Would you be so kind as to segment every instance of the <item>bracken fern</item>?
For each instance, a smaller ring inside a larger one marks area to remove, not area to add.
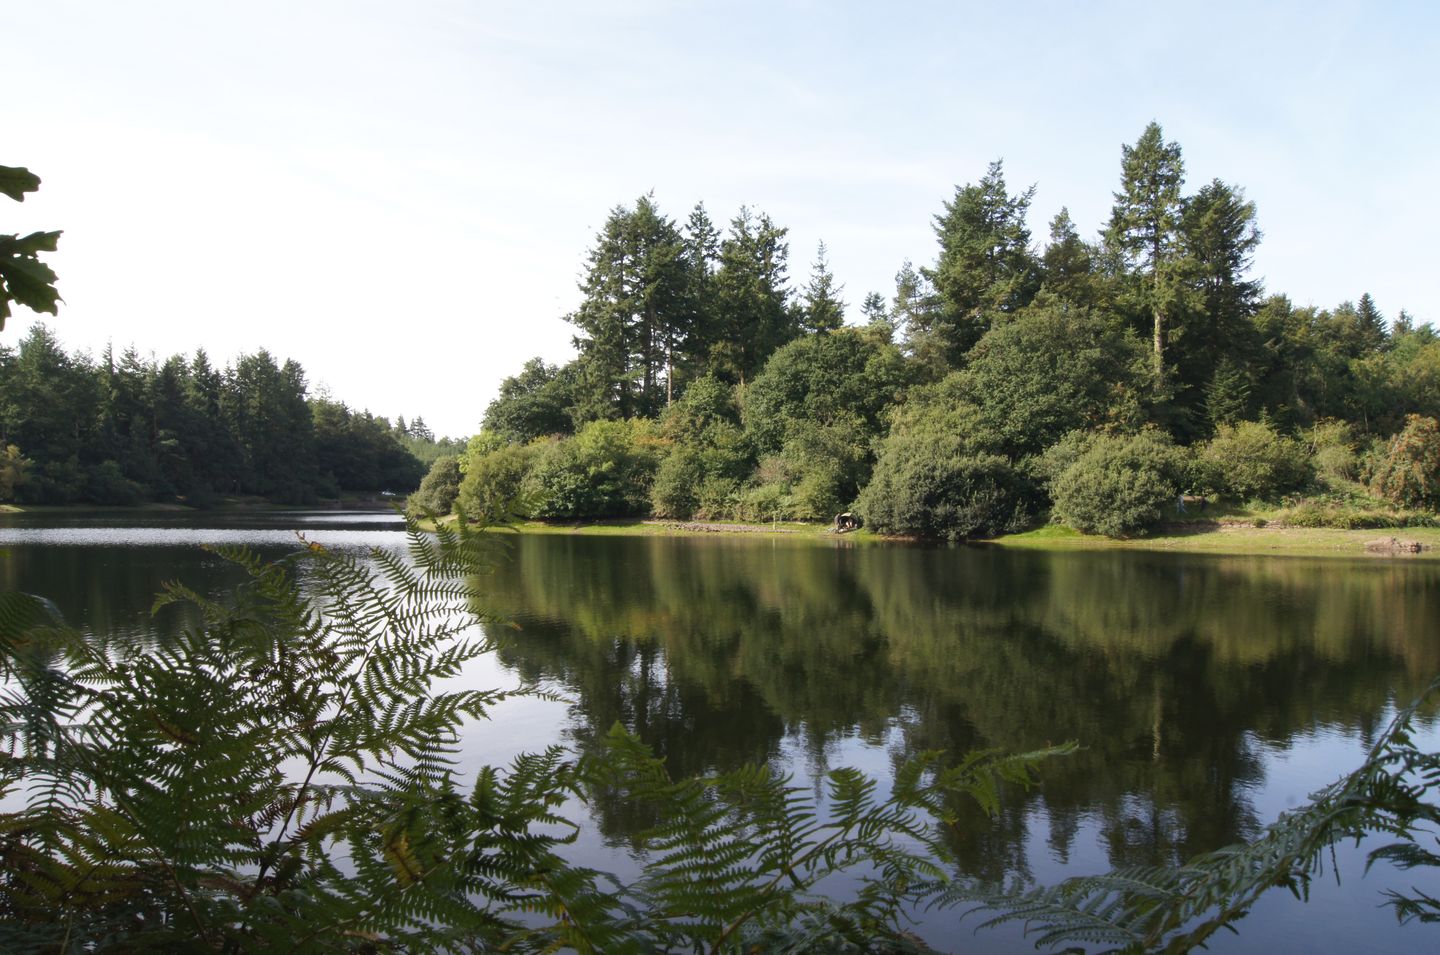
[[[661,760],[617,726],[598,755],[577,759],[557,748],[480,770],[466,785],[456,775],[459,730],[505,698],[500,692],[436,689],[488,648],[475,613],[488,538],[459,523],[427,535],[408,525],[409,554],[338,552],[312,543],[272,564],[241,550],[221,552],[250,573],[233,600],[220,601],[168,584],[154,606],[189,605],[197,622],[174,638],[144,647],[71,632],[44,601],[20,593],[0,596],[0,792],[22,806],[0,817],[0,951],[435,951],[584,952],[923,951],[904,925],[923,888],[945,882],[951,861],[943,838],[955,797],[969,795],[993,811],[1003,782],[1030,783],[1036,762],[1064,748],[1016,757],[976,754],[951,767],[930,753],[901,767],[889,794],[854,769],[830,772],[823,800],[797,788],[771,767],[748,767],[707,779],[671,779]],[[634,884],[564,861],[587,799],[603,792],[642,804],[656,825],[641,837],[644,870]],[[844,901],[827,897],[822,882],[844,872],[858,887]]]
[[[984,926],[1020,920],[1039,946],[1092,945],[1109,952],[1189,952],[1223,929],[1233,930],[1263,892],[1282,887],[1304,900],[1313,877],[1321,873],[1332,845],[1376,835],[1398,840],[1369,852],[1367,867],[1385,859],[1403,869],[1440,865],[1440,856],[1421,845],[1440,833],[1440,805],[1435,797],[1440,783],[1440,755],[1417,747],[1412,725],[1424,701],[1440,693],[1440,681],[1434,682],[1422,697],[1398,713],[1357,770],[1312,795],[1304,807],[1285,813],[1256,840],[1203,855],[1180,867],[1132,867],[1025,891],[947,881],[936,885],[933,901],[945,907],[978,903],[978,910],[993,913]],[[1418,889],[1409,894],[1387,891],[1386,899],[1401,920],[1440,921],[1440,901]]]

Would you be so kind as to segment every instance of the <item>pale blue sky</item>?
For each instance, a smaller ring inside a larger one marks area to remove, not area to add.
[[[1434,178],[1440,125],[1440,5],[1425,3],[519,3],[340,0],[227,2],[0,1],[5,110],[0,163],[30,166],[45,183],[24,205],[0,204],[0,232],[63,227],[62,251],[53,256],[67,304],[52,325],[67,345],[100,350],[109,339],[163,355],[205,346],[219,363],[263,346],[304,363],[312,383],[380,414],[422,415],[442,433],[470,434],[501,379],[535,353],[558,362],[571,356],[569,324],[584,253],[610,208],[653,189],[663,211],[680,220],[698,199],[723,223],[744,202],[790,227],[793,280],[801,285],[822,238],[853,315],[867,290],[890,294],[902,260],[933,261],[931,218],[955,189],[1002,157],[1011,187],[1038,186],[1030,222],[1038,243],[1062,204],[1088,236],[1107,218],[1121,151],[1153,117],[1183,146],[1191,190],[1216,176],[1246,189],[1265,233],[1255,272],[1300,303],[1330,306],[1368,290],[1390,318],[1403,306],[1424,321],[1440,317],[1440,289],[1430,228],[1440,217]],[[23,312],[0,335],[12,344],[30,324]]]

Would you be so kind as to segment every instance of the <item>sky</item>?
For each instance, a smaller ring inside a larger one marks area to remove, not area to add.
[[[1300,305],[1332,306],[1370,291],[1384,314],[1440,320],[1440,278],[1432,229],[1440,219],[1440,4],[1421,2],[1073,3],[760,2],[756,3],[406,1],[0,0],[0,164],[27,166],[44,180],[22,205],[0,197],[0,233],[64,229],[59,252],[49,255],[65,302],[49,325],[68,348],[99,352],[109,343],[161,356],[205,348],[217,365],[262,348],[304,365],[312,388],[383,416],[423,417],[438,434],[471,435],[501,382],[531,357],[568,361],[585,254],[610,210],[652,191],[663,213],[682,222],[699,200],[723,224],[745,204],[789,228],[792,285],[803,286],[822,239],[854,321],[867,291],[891,296],[901,263],[935,261],[933,218],[956,190],[1001,158],[1011,191],[1037,186],[1029,221],[1038,245],[1062,205],[1087,237],[1104,226],[1119,178],[1120,152],[1154,119],[1183,148],[1189,192],[1217,177],[1246,190],[1264,234],[1253,273]],[[18,308],[0,336],[13,346],[37,317]]]

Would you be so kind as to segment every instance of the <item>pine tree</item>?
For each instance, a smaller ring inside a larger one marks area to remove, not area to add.
[[[1356,308],[1361,339],[1368,350],[1375,351],[1383,350],[1389,339],[1384,318],[1376,306],[1370,294],[1367,292],[1362,295]]]
[[[1182,252],[1180,230],[1184,168],[1180,147],[1174,142],[1165,142],[1160,125],[1152,120],[1134,146],[1122,146],[1122,178],[1120,190],[1114,194],[1114,207],[1104,239],[1140,281],[1137,289],[1140,306],[1151,315],[1153,326],[1153,353],[1157,383],[1163,384],[1166,372],[1166,348],[1169,320],[1178,311],[1183,293]]]
[[[812,276],[804,294],[803,323],[806,330],[812,332],[826,332],[843,326],[845,304],[840,298],[844,286],[837,285],[829,268],[826,245],[822,240],[818,246],[816,259],[812,271]]]
[[[1261,282],[1248,278],[1255,250],[1262,236],[1255,224],[1255,204],[1246,200],[1242,190],[1215,179],[1185,201],[1181,229],[1188,282],[1194,293],[1183,313],[1183,335],[1174,345],[1171,364],[1175,367],[1178,385],[1192,394],[1209,386],[1222,364],[1243,365],[1258,348],[1251,319],[1257,310],[1262,288]]]
[[[1013,196],[1008,192],[1003,174],[1003,162],[997,159],[978,183],[958,187],[952,200],[944,204],[944,213],[935,217],[934,228],[941,250],[934,268],[921,271],[936,290],[939,309],[926,315],[923,326],[911,325],[911,334],[934,339],[933,345],[952,367],[959,365],[965,352],[983,335],[994,312],[1011,312],[1029,303],[1039,286],[1040,270],[1032,252],[1026,218],[1035,186]]]
[[[720,245],[720,266],[715,278],[718,336],[711,353],[711,368],[724,379],[741,383],[754,376],[776,349],[796,336],[799,330],[789,305],[787,228],[776,226],[767,214],[754,215],[744,207],[731,222],[730,232]]]
[[[584,298],[579,308],[566,318],[581,330],[574,340],[581,353],[582,391],[577,412],[581,420],[655,414],[670,389],[667,382],[676,349],[688,336],[690,310],[683,242],[673,222],[662,216],[650,195],[638,199],[633,210],[616,206],[596,238],[581,287]]]
[[[722,334],[718,312],[715,276],[719,265],[721,237],[702,203],[696,203],[684,228],[684,258],[686,267],[688,332],[683,341],[675,341],[667,360],[667,407],[679,398],[680,391],[676,386],[677,374],[683,373],[688,380],[701,374],[699,366],[703,363]]]
[[[1416,326],[1413,318],[1403,307],[1398,314],[1393,324],[1392,332],[1392,336],[1397,338],[1408,335],[1415,332]]]
[[[896,290],[890,313],[893,321],[910,337],[912,330],[925,328],[931,320],[931,313],[937,308],[934,290],[921,272],[917,271],[910,260],[906,259],[895,276]]]
[[[1075,305],[1089,305],[1095,302],[1094,257],[1090,248],[1080,237],[1066,208],[1062,208],[1050,224],[1050,239],[1043,256],[1044,287]]]
[[[861,304],[861,312],[868,324],[877,325],[882,323],[889,324],[890,318],[888,309],[884,297],[881,293],[872,291],[866,295]]]

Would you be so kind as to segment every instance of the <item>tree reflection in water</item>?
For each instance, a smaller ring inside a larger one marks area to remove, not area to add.
[[[811,767],[823,767],[837,742],[853,739],[891,747],[892,760],[935,747],[956,753],[981,746],[1019,751],[1074,738],[1083,751],[1046,768],[1042,788],[1012,794],[998,820],[963,819],[958,847],[968,873],[993,877],[1028,874],[1029,829],[1044,818],[1050,851],[1063,862],[1086,821],[1099,827],[1109,864],[1176,862],[1254,834],[1262,823],[1249,797],[1264,779],[1263,751],[1320,729],[1371,736],[1390,702],[1407,701],[1440,669],[1440,646],[1430,637],[1440,616],[1439,567],[1423,563],[1208,557],[1130,552],[1050,553],[966,547],[844,546],[752,539],[523,537],[486,583],[496,611],[514,618],[522,629],[495,628],[502,659],[526,680],[561,685],[574,699],[572,735],[584,750],[617,720],[638,733],[681,774],[726,768],[800,748]],[[624,805],[602,803],[600,824],[608,837],[622,839],[645,822]]]

